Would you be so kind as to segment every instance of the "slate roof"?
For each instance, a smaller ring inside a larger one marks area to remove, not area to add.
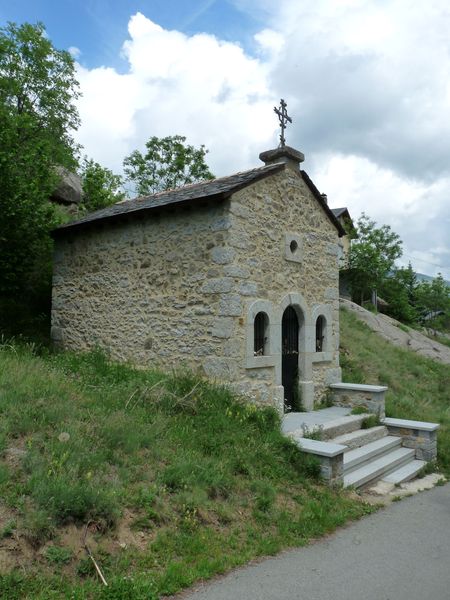
[[[348,216],[349,216],[348,210],[346,207],[342,207],[340,208],[335,208],[331,209],[335,217],[338,218],[346,212],[347,212]]]
[[[257,181],[284,169],[284,163],[278,163],[263,166],[229,176],[189,185],[148,196],[141,196],[131,200],[122,201],[103,209],[90,213],[79,219],[63,225],[52,231],[53,237],[59,237],[70,231],[76,230],[97,222],[112,221],[128,215],[160,209],[169,206],[188,205],[194,205],[205,199],[219,201]],[[330,219],[338,230],[341,236],[345,233],[341,226],[310,179],[304,171],[299,171],[300,175],[324,209]]]

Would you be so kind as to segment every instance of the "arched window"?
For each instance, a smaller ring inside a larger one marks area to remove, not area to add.
[[[258,312],[254,319],[254,356],[262,356],[267,354],[268,350],[268,342],[269,320],[268,315],[264,312]]]
[[[320,315],[316,321],[316,352],[323,352],[325,347],[325,343],[326,321],[324,315]]]

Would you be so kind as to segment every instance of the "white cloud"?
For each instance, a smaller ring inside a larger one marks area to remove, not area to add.
[[[257,60],[245,54],[239,45],[222,41],[211,35],[203,34],[189,36],[177,31],[167,31],[139,13],[131,18],[129,24],[130,39],[123,44],[123,55],[129,63],[129,70],[125,75],[104,67],[88,70],[79,65],[78,74],[83,92],[79,107],[83,125],[79,133],[80,142],[99,160],[119,170],[124,156],[136,148],[142,148],[149,136],[186,135],[188,143],[195,145],[205,144],[210,151],[208,161],[213,171],[220,175],[254,166],[260,150],[271,146],[276,138],[274,120],[266,118],[272,109],[273,101],[267,88],[267,67]]]
[[[70,54],[74,59],[78,59],[81,55],[82,54],[80,49],[78,47],[72,46],[68,48],[68,51]]]
[[[412,3],[408,0],[319,0],[313,3],[285,0],[275,3],[268,0],[233,0],[238,7],[257,12],[264,25],[255,37],[256,58],[247,54],[238,43],[225,42],[210,34],[187,35],[179,31],[168,31],[139,13],[129,19],[129,39],[123,43],[122,54],[128,66],[125,74],[104,66],[89,70],[79,66],[78,73],[84,97],[80,100],[81,128],[78,135],[88,154],[118,172],[124,156],[136,148],[142,148],[149,136],[185,135],[191,144],[209,147],[208,163],[218,176],[257,165],[259,152],[277,145],[277,123],[272,110],[280,97],[286,98],[293,121],[287,132],[287,142],[306,153],[305,167],[320,189],[328,193],[331,206],[346,205],[356,219],[363,209],[378,222],[390,224],[404,240],[405,254],[426,261],[416,267],[428,273],[437,271],[431,263],[441,265],[450,279],[448,247],[450,236],[448,201],[450,194],[450,76],[450,14],[446,0],[430,0],[426,3]]]
[[[449,245],[450,215],[447,209],[447,200],[450,187],[450,176],[430,183],[407,179],[386,168],[379,166],[367,159],[351,155],[318,155],[315,160],[314,179],[319,188],[327,193],[330,206],[334,207],[347,206],[355,221],[363,211],[379,224],[389,224],[402,239],[404,255],[400,263],[406,265],[410,260],[418,271],[434,274],[440,271],[450,280],[450,250]]]

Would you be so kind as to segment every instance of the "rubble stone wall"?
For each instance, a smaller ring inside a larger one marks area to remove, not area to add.
[[[120,222],[94,226],[58,237],[55,247],[52,318],[52,337],[57,344],[68,349],[85,350],[98,346],[106,348],[114,359],[127,360],[140,365],[168,369],[186,366],[215,380],[228,383],[257,403],[272,404],[282,410],[283,392],[281,385],[281,320],[284,309],[291,304],[296,309],[301,326],[299,355],[300,387],[306,408],[322,398],[329,383],[340,381],[338,358],[338,233],[297,172],[287,168],[236,193],[230,199],[200,207],[140,215]],[[262,310],[269,315],[268,346],[266,356],[253,356],[253,321],[256,310]],[[315,353],[315,318],[323,314],[327,323],[323,352]]]

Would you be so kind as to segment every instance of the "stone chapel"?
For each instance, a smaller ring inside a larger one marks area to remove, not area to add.
[[[224,382],[256,403],[273,405],[281,412],[299,400],[307,411],[322,400],[329,384],[341,382],[338,353],[339,339],[339,239],[345,231],[305,171],[299,168],[304,154],[288,146],[260,153],[264,165],[238,174],[121,202],[59,227],[53,233],[55,244],[52,309],[52,338],[57,345],[70,350],[87,350],[98,346],[108,350],[112,358],[166,370],[187,367],[215,381]]]

